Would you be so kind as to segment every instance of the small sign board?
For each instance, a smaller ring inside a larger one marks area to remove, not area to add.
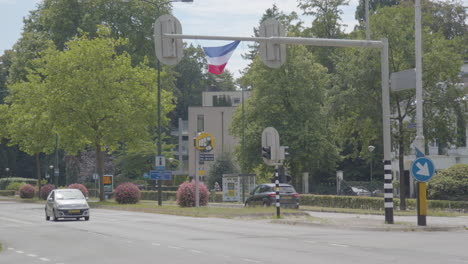
[[[155,159],[155,169],[158,170],[165,170],[166,168],[166,163],[165,156],[156,156]]]
[[[215,140],[214,136],[209,133],[204,132],[200,132],[202,133],[199,133],[195,140],[195,145],[196,149],[202,152],[208,152],[212,151],[215,147]]]
[[[420,157],[415,160],[412,164],[411,168],[411,172],[414,178],[420,182],[426,182],[430,180],[433,176],[435,171],[435,168],[433,162],[428,158],[424,157]]]
[[[149,175],[146,171],[143,175],[144,180],[145,179],[148,179],[149,177]]]
[[[172,178],[172,172],[170,171],[166,171],[152,170],[154,171],[150,171],[150,178],[153,180],[171,180]]]
[[[200,153],[199,156],[199,161],[214,161],[214,154],[202,153]]]
[[[103,175],[104,193],[108,194],[113,192],[113,175]]]

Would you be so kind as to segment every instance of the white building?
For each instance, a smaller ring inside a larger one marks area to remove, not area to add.
[[[179,130],[171,134],[179,137],[179,146],[174,155],[179,157],[178,159],[184,161],[181,165],[179,173],[187,174],[193,177],[199,172],[207,174],[209,168],[213,161],[206,161],[201,164],[196,160],[196,155],[194,143],[194,138],[201,132],[206,132],[214,136],[215,140],[215,148],[210,153],[216,157],[223,152],[233,152],[239,141],[229,133],[229,128],[231,124],[235,109],[242,104],[243,98],[245,100],[250,97],[250,91],[207,91],[202,93],[202,106],[190,106],[188,109],[188,121],[179,120]]]

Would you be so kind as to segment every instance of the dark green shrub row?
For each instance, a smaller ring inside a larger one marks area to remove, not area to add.
[[[153,200],[157,201],[158,199],[158,191],[141,191],[141,200]],[[176,191],[163,191],[162,194],[162,200],[165,201],[172,200],[170,201],[175,201],[176,199]]]
[[[11,190],[0,190],[0,196],[13,196],[15,195],[15,191]]]
[[[16,177],[12,177],[10,178],[4,178],[0,179],[0,190],[5,190],[8,185],[13,182],[25,183],[33,185],[37,185],[37,179],[25,178]]]
[[[321,207],[344,208],[362,209],[383,210],[384,206],[383,198],[356,196],[344,196],[322,195],[301,194],[300,197],[300,205],[305,206],[317,206]],[[461,209],[468,210],[468,202],[460,201],[432,200],[428,200],[427,203],[429,209]],[[416,208],[416,199],[407,199],[407,207],[411,209]],[[396,197],[394,200],[394,208],[398,208],[400,200]]]

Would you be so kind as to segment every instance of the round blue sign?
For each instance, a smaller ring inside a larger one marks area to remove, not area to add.
[[[433,162],[428,158],[424,157],[420,157],[415,160],[412,164],[411,168],[411,172],[414,178],[418,181],[422,182],[426,182],[430,180],[433,176],[435,171],[435,168]]]

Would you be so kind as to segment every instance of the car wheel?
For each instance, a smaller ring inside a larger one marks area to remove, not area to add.
[[[53,221],[57,222],[58,220],[58,218],[56,214],[55,210],[53,210],[53,216],[54,214],[53,219]]]
[[[84,217],[85,221],[89,221],[90,217],[89,216],[85,216],[87,217]]]
[[[47,213],[47,210],[45,210],[45,218],[47,222],[48,220],[49,222],[50,218]]]

